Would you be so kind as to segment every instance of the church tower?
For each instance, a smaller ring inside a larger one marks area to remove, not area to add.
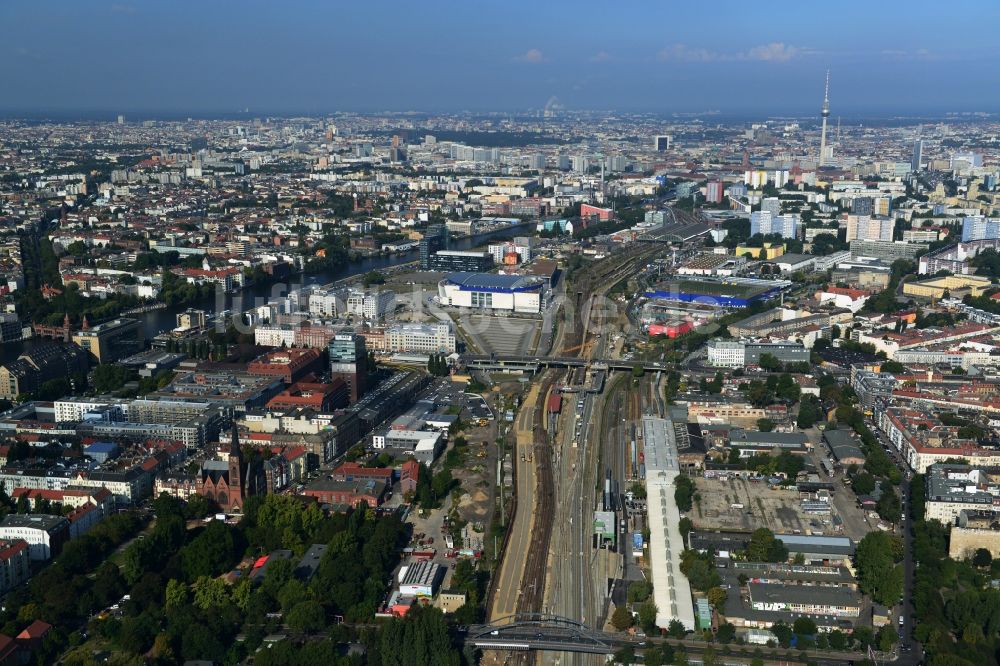
[[[231,444],[228,456],[228,467],[229,507],[225,508],[230,508],[243,505],[244,482],[243,477],[243,459],[239,443],[237,423],[233,423]]]

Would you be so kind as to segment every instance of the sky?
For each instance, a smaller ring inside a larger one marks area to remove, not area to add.
[[[881,0],[826,2],[675,2],[671,0],[564,1],[402,0],[0,0],[0,110],[5,112],[230,113],[249,108],[251,113],[331,113],[339,111],[520,111],[558,104],[569,109],[669,112],[760,113],[774,115],[819,114],[826,69],[830,69],[831,114],[928,114],[952,111],[1000,111],[1000,38],[1000,1]]]

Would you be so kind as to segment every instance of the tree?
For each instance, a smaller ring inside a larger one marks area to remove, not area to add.
[[[782,369],[782,363],[773,354],[765,353],[760,355],[758,362],[760,368],[767,371],[776,371]]]
[[[685,475],[681,474],[675,478],[675,501],[679,510],[683,512],[691,511],[692,506],[692,502],[695,492],[695,485],[693,480]]]
[[[441,612],[437,609],[417,605],[411,609],[404,618],[391,620],[382,630],[379,637],[379,650],[382,666],[413,666],[427,664],[433,664],[443,666],[461,666],[461,656],[452,647],[447,625]]]
[[[385,284],[386,280],[385,276],[381,273],[373,270],[365,274],[362,281],[365,287],[369,287],[375,285],[381,285]]]
[[[214,608],[221,608],[227,604],[230,600],[226,583],[220,578],[216,578],[205,576],[201,576],[194,582],[194,605],[203,610],[208,610]]]
[[[803,617],[798,617],[793,624],[793,632],[801,636],[811,636],[817,634],[817,627],[815,622],[811,618]]]
[[[766,418],[762,418],[757,420],[757,427],[760,432],[770,432],[774,430],[775,424],[771,419]]]
[[[827,637],[829,645],[832,650],[841,651],[847,647],[847,637],[839,630],[833,630],[827,634]]]
[[[783,562],[787,560],[788,550],[780,540],[776,538],[772,531],[764,527],[754,530],[747,548],[747,560],[758,562]]]
[[[688,535],[693,529],[693,523],[690,518],[685,517],[680,519],[678,526],[680,532],[682,537],[686,542]]]
[[[972,560],[972,562],[975,567],[983,569],[991,566],[993,558],[989,550],[984,548],[978,548],[974,553]]]
[[[736,635],[736,629],[734,625],[728,622],[720,624],[716,632],[716,638],[720,643],[727,644],[733,641]]]
[[[633,625],[633,619],[632,615],[628,610],[625,604],[617,606],[611,618],[612,625],[619,631],[624,631]]]
[[[682,638],[686,635],[687,631],[683,624],[678,619],[671,619],[667,628],[668,635],[674,638]]]
[[[801,429],[811,428],[819,419],[821,415],[821,411],[817,403],[815,396],[809,395],[805,395],[800,401],[797,419],[797,426]]]
[[[638,616],[639,624],[645,633],[650,634],[656,630],[656,616],[658,612],[658,608],[653,601],[650,599],[638,605]]]
[[[629,583],[627,594],[628,601],[633,603],[645,601],[652,594],[652,584],[645,580],[640,580]]]
[[[782,622],[773,624],[770,630],[775,636],[781,646],[786,648],[790,645],[793,633],[791,628]]]
[[[326,623],[326,619],[324,609],[317,601],[311,600],[307,600],[297,603],[288,613],[286,619],[289,627],[298,631],[310,633],[322,630]]]
[[[861,472],[856,474],[852,477],[851,484],[854,491],[857,495],[866,495],[870,494],[875,490],[876,484],[875,478],[866,472]]]
[[[726,590],[717,586],[709,589],[707,593],[707,598],[709,602],[715,609],[719,613],[723,612],[726,602],[728,598],[728,594]]]
[[[165,595],[165,606],[167,610],[171,610],[175,608],[179,608],[185,606],[189,600],[189,594],[187,586],[183,583],[175,579],[170,579],[167,584]]]
[[[903,575],[901,567],[895,566],[894,555],[895,550],[890,535],[879,530],[868,534],[858,543],[855,556],[859,585],[862,591],[872,597],[876,602],[886,606],[895,605],[901,596],[903,589]]]
[[[892,483],[888,480],[883,480],[880,486],[881,490],[881,494],[876,505],[876,511],[881,518],[889,522],[894,524],[900,521],[902,513],[901,503],[899,497],[896,493]]]

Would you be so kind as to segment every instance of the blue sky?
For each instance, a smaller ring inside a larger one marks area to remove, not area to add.
[[[0,110],[230,112],[247,107],[257,113],[404,110],[518,110],[543,107],[553,97],[568,108],[661,111],[721,110],[725,113],[799,114],[819,110],[825,69],[831,68],[832,113],[927,113],[956,110],[1000,110],[1000,41],[994,36],[1000,21],[1000,3],[953,1],[785,3],[643,1],[463,1],[175,0],[0,0]]]

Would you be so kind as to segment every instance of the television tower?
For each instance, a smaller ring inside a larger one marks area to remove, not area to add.
[[[827,70],[823,105],[821,113],[822,120],[821,139],[820,150],[818,162],[818,167],[824,166],[825,155],[826,151],[826,141],[827,121],[830,114],[829,103],[829,70]]]

